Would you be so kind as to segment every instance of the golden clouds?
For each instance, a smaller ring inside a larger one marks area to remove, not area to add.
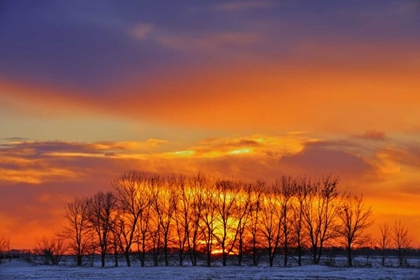
[[[0,182],[19,183],[40,184],[48,181],[65,180],[71,180],[72,178],[76,178],[81,175],[68,169],[60,168],[44,168],[30,168],[22,170],[11,170],[0,168]]]
[[[165,151],[160,148],[165,144],[171,145],[166,140],[152,139],[140,142],[99,142],[87,143],[65,142],[15,142],[6,144],[0,152],[7,160],[0,167],[3,171],[1,179],[6,182],[22,182],[36,184],[52,181],[63,180],[70,180],[83,181],[98,170],[115,166],[114,170],[139,169],[158,172],[163,171],[180,173],[204,170],[220,176],[239,176],[247,179],[266,178],[273,181],[279,172],[295,174],[309,172],[304,170],[309,167],[314,156],[323,159],[333,160],[337,166],[344,168],[344,170],[334,169],[328,171],[330,165],[326,166],[318,164],[313,173],[336,172],[348,172],[354,168],[355,172],[364,172],[366,167],[363,161],[358,161],[359,156],[348,153],[330,152],[335,149],[336,143],[330,143],[298,133],[293,133],[280,136],[255,135],[248,137],[210,138],[200,141],[195,145],[185,147],[181,150]],[[345,171],[349,160],[354,166]]]
[[[387,133],[386,139],[381,141],[373,141],[368,137],[355,137],[350,135],[345,139],[326,139],[311,137],[305,133],[299,132],[277,136],[269,135],[253,135],[245,137],[224,137],[203,139],[194,145],[186,145],[180,149],[170,149],[172,143],[163,140],[153,139],[136,142],[94,142],[90,143],[70,142],[54,142],[12,141],[1,145],[0,154],[3,160],[0,164],[0,183],[10,191],[16,189],[16,193],[5,194],[4,198],[11,201],[21,200],[33,214],[36,208],[49,212],[48,217],[43,218],[42,213],[36,210],[39,216],[35,222],[27,215],[27,211],[7,214],[7,221],[18,219],[28,220],[27,227],[37,231],[38,236],[42,236],[42,229],[45,224],[54,224],[53,220],[61,213],[58,203],[66,201],[67,197],[90,194],[95,190],[110,188],[110,182],[127,170],[139,170],[164,173],[178,173],[191,174],[197,172],[203,172],[218,177],[233,177],[249,180],[261,179],[271,183],[282,175],[317,177],[324,174],[332,174],[340,176],[342,187],[357,193],[364,193],[367,200],[374,205],[378,221],[385,220],[387,216],[397,217],[420,214],[416,201],[420,193],[416,186],[420,179],[420,170],[415,152],[417,148],[408,141],[403,143],[394,140],[391,134]],[[28,194],[18,199],[12,195],[21,196],[22,193]],[[414,152],[414,157],[406,156]]]
[[[205,171],[220,176],[236,176],[246,179],[264,178],[268,180],[274,180],[281,174],[316,176],[320,174],[336,174],[349,181],[349,185],[357,185],[357,181],[375,185],[383,184],[383,180],[404,181],[404,177],[410,178],[412,173],[417,171],[415,156],[410,156],[412,148],[398,144],[390,145],[391,138],[385,141],[370,141],[371,137],[349,137],[343,140],[327,140],[308,136],[304,133],[289,133],[282,136],[256,135],[245,137],[208,138],[198,141],[196,145],[185,146],[180,149],[171,149],[171,143],[161,139],[149,139],[145,141],[99,142],[86,143],[74,142],[41,142],[25,141],[5,143],[0,151],[3,160],[0,166],[1,173],[0,180],[4,182],[38,184],[59,180],[82,181],[102,170],[112,169],[114,173],[131,169],[138,169],[157,172],[179,173]]]

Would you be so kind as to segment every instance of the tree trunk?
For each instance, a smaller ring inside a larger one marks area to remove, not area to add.
[[[222,264],[223,266],[227,266],[227,253],[225,251],[225,247],[223,243],[222,245]]]
[[[284,248],[284,267],[287,267],[288,261],[288,245],[285,245]]]
[[[210,267],[211,265],[211,252],[207,252],[207,266]]]
[[[164,248],[164,252],[165,266],[169,266],[168,251],[168,247],[166,243],[166,242],[165,240]]]
[[[145,259],[146,255],[145,248],[145,238],[143,237],[141,257],[141,267],[144,267],[145,265]]]
[[[274,253],[270,245],[268,248],[269,263],[270,267],[272,267],[274,263]]]
[[[130,255],[129,251],[126,251],[125,254],[126,261],[127,267],[131,267],[131,264]]]
[[[315,244],[312,249],[313,253],[313,262],[314,264],[318,264],[317,253],[318,253],[317,251],[317,247]]]
[[[240,266],[242,265],[242,261],[243,247],[243,241],[241,236],[239,240],[239,245],[238,260],[238,265]]]
[[[181,248],[179,251],[179,264],[182,268],[183,264],[183,252]]]
[[[141,261],[140,259],[141,263],[141,267],[144,267],[145,265],[145,252],[144,251],[140,254],[143,255],[141,257]]]
[[[322,254],[323,247],[321,242],[320,248],[319,246],[317,260],[316,264],[319,264]]]
[[[211,243],[207,244],[207,266],[210,267],[211,265],[211,246],[210,244]]]
[[[351,267],[353,266],[352,259],[352,253],[351,246],[347,246],[347,252],[348,266]]]
[[[269,263],[270,267],[273,267],[274,263],[274,256],[270,256],[269,259]]]
[[[196,248],[195,244],[194,244],[191,251],[190,252],[190,257],[192,265],[192,266],[196,266],[197,264],[197,255]]]
[[[115,263],[115,267],[118,267],[119,266],[118,259],[118,255],[116,249],[114,253]]]
[[[252,252],[253,261],[253,265],[256,266],[258,265],[257,257],[257,253],[256,242],[255,237],[253,237],[253,246],[252,250],[253,254]]]
[[[298,266],[301,266],[302,264],[302,246],[299,244],[297,248],[298,254]]]
[[[82,264],[82,255],[78,254],[80,255],[77,255],[77,266],[81,266]]]
[[[105,267],[105,253],[101,253],[101,266],[104,267]]]

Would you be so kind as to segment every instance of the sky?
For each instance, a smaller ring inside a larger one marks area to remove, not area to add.
[[[247,1],[122,1],[6,0],[0,2],[0,233],[10,236],[14,248],[32,248],[36,240],[60,230],[63,223],[64,204],[76,196],[89,196],[100,190],[111,190],[111,182],[128,170],[191,174],[201,172],[215,176],[272,182],[283,175],[315,177],[331,174],[340,177],[340,188],[363,196],[374,208],[375,223],[371,230],[379,232],[378,224],[401,219],[413,235],[420,230],[420,37],[420,0],[320,1]]]

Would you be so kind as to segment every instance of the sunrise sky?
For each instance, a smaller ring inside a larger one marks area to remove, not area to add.
[[[376,223],[371,229],[378,232],[378,223],[400,219],[407,224],[413,237],[420,229],[420,1],[397,1],[246,1],[0,1],[0,233],[9,236],[13,248],[32,248],[35,240],[61,229],[64,204],[76,196],[89,196],[100,190],[111,190],[110,181],[128,170],[192,173],[199,171],[216,176],[236,177],[248,180],[261,179],[271,182],[283,175],[318,177],[327,174],[340,175],[340,187],[356,194],[362,193],[374,209]]]

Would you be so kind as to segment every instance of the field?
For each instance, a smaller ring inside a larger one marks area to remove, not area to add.
[[[92,267],[87,266],[81,267],[77,267],[67,264],[56,266],[49,266],[32,263],[17,259],[10,262],[6,260],[0,266],[0,280],[23,279],[102,279],[122,279],[126,280],[133,279],[168,279],[172,280],[181,279],[293,279],[385,279],[420,279],[420,268],[400,268],[390,267],[384,268],[379,266],[351,268],[341,267],[333,267],[322,265],[308,265],[300,267],[269,267],[262,265],[257,267],[249,266],[236,266],[232,265],[224,267],[220,266],[208,267],[202,266],[190,267],[192,266],[182,267],[177,266],[167,267],[139,267],[138,263],[134,263],[133,267],[112,267],[110,262],[108,267],[101,269],[97,263]]]

